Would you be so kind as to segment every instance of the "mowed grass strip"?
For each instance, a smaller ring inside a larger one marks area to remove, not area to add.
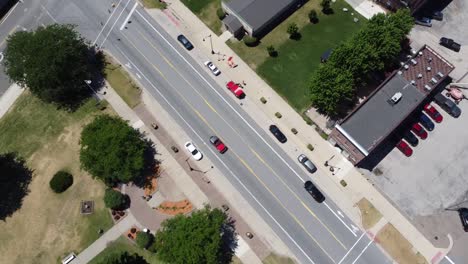
[[[108,230],[113,224],[108,211],[103,204],[104,184],[94,179],[80,168],[79,155],[79,140],[83,126],[93,119],[95,115],[103,113],[96,106],[96,100],[90,99],[74,113],[56,109],[56,107],[42,102],[27,91],[20,96],[11,109],[0,121],[0,151],[5,152],[17,152],[26,159],[27,165],[33,172],[33,178],[29,186],[30,193],[24,197],[22,207],[4,221],[0,221],[0,263],[59,263],[61,258],[72,251],[78,253],[99,237],[98,229]],[[58,170],[65,170],[73,174],[73,185],[63,193],[57,194],[52,191],[49,186],[49,181]],[[81,215],[79,209],[81,200],[93,200],[95,204],[95,214],[85,216]],[[112,114],[110,109],[103,111]]]
[[[120,237],[120,238],[108,245],[105,250],[95,257],[89,264],[96,264],[101,262],[106,259],[110,256],[114,254],[119,254],[123,252],[127,252],[130,254],[137,254],[143,257],[148,263],[153,264],[160,264],[165,263],[158,260],[156,254],[149,252],[151,251],[141,249],[124,237]]]
[[[125,70],[122,66],[109,57],[106,57],[105,75],[107,80],[111,86],[127,104],[131,108],[136,107],[141,101],[141,90],[134,82],[129,74]]]
[[[145,8],[154,9],[152,8],[161,9],[165,9],[167,6],[167,4],[158,0],[142,0],[142,3]]]
[[[182,3],[186,6],[206,24],[215,34],[219,35],[222,33],[221,28],[222,28],[222,24],[221,20],[217,17],[217,10],[221,8],[221,0],[182,0]]]
[[[277,255],[273,253],[272,253],[266,257],[262,262],[265,264],[295,264],[294,260],[288,257],[284,256]]]

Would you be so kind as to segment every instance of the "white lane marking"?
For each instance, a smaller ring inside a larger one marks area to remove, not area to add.
[[[357,263],[356,262],[362,255],[373,242],[372,238],[367,245],[360,253],[357,257],[352,263],[353,264]]]
[[[92,45],[94,46],[96,43],[98,39],[106,27],[110,20],[113,16],[117,9],[118,8],[114,8],[114,9],[104,25],[100,31],[98,35],[94,41]],[[118,5],[117,3],[116,7],[120,6],[120,4],[122,1],[123,0],[119,0]]]
[[[357,234],[342,220],[343,219],[339,217],[334,211],[335,210],[332,210],[326,202],[323,202],[324,205],[334,214],[336,218],[340,220],[345,227],[356,237],[357,237]]]
[[[120,30],[123,30],[125,26],[128,22],[131,16],[137,7],[138,6],[138,2],[136,2],[134,6],[132,8],[130,12],[122,24],[120,28]]]
[[[4,18],[4,20],[3,18],[0,22],[0,25],[2,25],[7,19],[16,8],[18,6],[19,2],[17,2],[13,7],[7,14]]]
[[[349,254],[359,242],[363,237],[364,237],[365,233],[362,233],[362,234],[359,238],[348,251],[338,263],[339,264],[341,264],[343,261]]]
[[[58,22],[49,12],[45,7],[46,6],[41,5],[41,8],[44,9],[44,10],[49,17],[56,23],[58,23]]]
[[[129,0],[120,13],[113,24],[112,25],[105,37],[101,44],[100,43],[99,47],[101,50],[102,46],[105,42],[115,26],[117,22],[123,13],[124,12],[131,1],[132,0]]]
[[[353,231],[355,232],[359,232],[360,230],[360,229],[352,224],[350,224]]]
[[[288,237],[297,247],[312,264],[316,264],[315,263],[300,246],[279,223],[253,194],[242,182],[237,176],[218,156],[211,148],[207,148],[213,155],[229,172],[237,181],[248,193],[261,207],[267,214],[276,224]],[[116,47],[126,58],[152,87],[161,97],[172,109],[179,117],[190,129],[200,140],[202,142],[206,145],[205,141],[203,139],[193,128],[182,116],[176,109],[153,84],[129,58],[120,48],[116,46]]]
[[[444,258],[452,264],[455,264],[455,262],[454,262],[446,255]]]
[[[242,119],[247,126],[266,144],[289,169],[304,183],[305,181],[279,154],[273,148],[253,127],[222,95],[194,68],[192,64],[191,64],[181,55],[177,49],[173,46],[169,42],[138,10],[135,11],[165,42],[184,60],[201,79],[205,81],[212,90],[231,108],[234,113],[236,113],[239,118]],[[348,229],[350,228],[345,225]],[[353,234],[355,233],[351,231]]]
[[[4,58],[3,52],[0,52],[0,63]]]
[[[344,216],[342,212],[338,210],[337,209],[337,213],[340,217],[344,218]]]

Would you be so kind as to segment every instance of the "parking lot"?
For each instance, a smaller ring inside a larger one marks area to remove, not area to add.
[[[455,263],[466,263],[468,256],[465,245],[468,244],[468,235],[464,232],[456,209],[462,207],[468,207],[468,100],[462,100],[459,105],[462,111],[460,118],[453,118],[436,104],[432,103],[443,116],[443,121],[439,124],[435,123],[435,129],[429,133],[427,140],[419,140],[418,146],[412,147],[413,153],[411,157],[407,157],[395,147],[377,165],[373,173],[368,172],[369,179],[404,213],[408,216],[420,231],[437,247],[449,247],[449,240],[446,234],[450,234],[454,242],[451,254],[459,257],[464,260]],[[413,49],[418,49],[426,43],[456,67],[450,75],[454,82],[468,83],[468,35],[465,31],[468,27],[468,2],[460,0],[454,0],[443,10],[444,16],[444,21],[432,20],[433,27],[415,26],[410,35]],[[442,36],[451,38],[462,45],[461,51],[457,53],[439,45],[439,40]]]

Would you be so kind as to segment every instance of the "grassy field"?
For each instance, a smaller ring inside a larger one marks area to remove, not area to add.
[[[262,261],[265,264],[295,264],[295,262],[290,258],[282,256],[277,255],[273,253],[269,255]]]
[[[232,42],[228,43],[235,51],[245,61],[300,113],[310,105],[308,86],[307,84],[311,74],[317,69],[320,63],[320,56],[327,50],[334,47],[342,41],[348,38],[359,29],[365,19],[355,12],[351,15],[352,11],[345,12],[341,11],[345,7],[352,10],[350,6],[342,0],[339,0],[332,4],[335,13],[331,15],[325,15],[319,12],[319,23],[315,24],[308,22],[307,13],[314,8],[318,10],[319,0],[311,0],[266,36],[257,47],[251,48],[247,47],[241,42]],[[286,32],[287,27],[290,22],[296,22],[300,28],[301,40],[291,40]],[[273,45],[278,52],[278,57],[274,58],[268,56],[266,49],[268,45]],[[355,16],[361,21],[357,23],[352,22]]]
[[[104,191],[104,185],[80,169],[79,160],[79,139],[83,125],[91,121],[94,115],[100,112],[95,106],[96,102],[92,99],[74,113],[58,110],[53,106],[43,103],[31,95],[26,91],[17,101],[13,107],[0,121],[0,148],[2,152],[16,151],[27,160],[28,167],[33,170],[33,178],[30,184],[30,193],[24,198],[22,207],[4,222],[0,222],[0,263],[18,264],[29,263],[58,263],[61,257],[72,251],[79,252],[96,239],[100,228],[107,230],[112,224],[111,218],[104,206],[102,199]],[[74,183],[67,191],[61,194],[55,194],[50,190],[49,181],[55,172],[63,168],[72,173],[74,178]],[[80,215],[79,208],[81,200],[95,200],[95,213],[88,216]]]
[[[131,254],[135,253],[145,258],[146,261],[151,264],[159,264],[164,263],[157,259],[156,255],[149,252],[150,251],[140,249],[125,238],[125,237],[121,237],[109,245],[106,249],[94,258],[89,264],[97,264],[108,256],[117,253],[123,252],[125,251]]]
[[[167,6],[168,5],[164,2],[160,2],[159,0],[142,0],[142,3],[145,8],[149,8],[150,9],[154,8],[161,9],[165,9]]]
[[[106,63],[105,72],[106,78],[111,86],[130,107],[133,108],[138,105],[141,101],[141,91],[126,71],[117,63],[109,57],[106,57]]]
[[[186,6],[206,24],[215,34],[219,35],[223,32],[221,30],[222,26],[222,23],[217,16],[216,11],[221,8],[221,0],[182,0],[185,6]]]

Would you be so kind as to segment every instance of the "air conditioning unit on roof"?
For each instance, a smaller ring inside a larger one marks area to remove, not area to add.
[[[391,102],[394,104],[398,103],[398,102],[402,97],[402,93],[400,92],[398,92],[394,94],[391,98]]]

